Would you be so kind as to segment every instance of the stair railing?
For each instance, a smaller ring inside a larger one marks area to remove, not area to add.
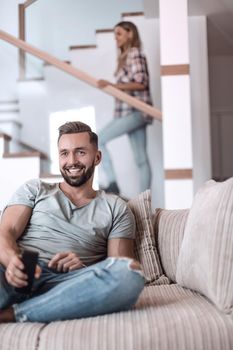
[[[19,34],[19,39],[26,41],[25,26],[25,16],[26,8],[33,4],[33,3],[37,1],[38,0],[28,0],[23,3],[18,5],[18,10]],[[20,79],[24,79],[25,78],[26,64],[25,53],[24,51],[20,49],[19,52],[19,77]]]
[[[97,84],[97,80],[88,74],[76,68],[70,64],[62,61],[44,51],[41,50],[29,44],[24,41],[19,39],[4,31],[0,30],[0,39],[1,39],[36,57],[54,66],[59,69],[84,82],[94,87],[99,89]],[[124,92],[110,85],[100,90],[122,101],[151,116],[160,121],[162,120],[162,116],[161,111],[150,105],[136,98],[131,96]]]

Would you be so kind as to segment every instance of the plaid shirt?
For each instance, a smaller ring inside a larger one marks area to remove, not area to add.
[[[123,83],[136,82],[145,85],[145,90],[141,90],[127,91],[126,93],[143,101],[151,105],[152,104],[150,95],[149,82],[149,77],[147,65],[146,58],[139,48],[133,47],[135,48],[131,48],[127,56],[125,65],[118,72],[116,76],[116,83]],[[138,111],[138,110],[124,102],[116,98],[114,116],[117,118],[124,117],[133,112]],[[148,122],[152,122],[152,117],[142,113]]]

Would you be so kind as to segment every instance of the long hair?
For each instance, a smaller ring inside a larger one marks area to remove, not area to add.
[[[116,27],[120,27],[122,28],[128,32],[131,33],[128,44],[126,48],[120,48],[119,51],[118,57],[117,68],[115,74],[123,67],[126,61],[127,55],[130,49],[133,47],[141,48],[141,42],[138,30],[135,24],[129,21],[122,21],[115,25],[114,30]]]

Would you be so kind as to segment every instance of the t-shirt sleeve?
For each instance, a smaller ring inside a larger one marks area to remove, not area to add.
[[[119,198],[118,199],[115,206],[115,207],[113,211],[113,222],[111,231],[108,238],[110,239],[115,238],[121,238],[134,239],[135,237],[135,221],[134,216],[131,210],[125,202]]]
[[[128,61],[128,68],[133,81],[138,83],[143,84],[147,87],[149,83],[148,67],[147,66],[146,57],[138,50],[139,49],[133,48],[129,54]]]
[[[10,206],[15,205],[24,205],[29,207],[34,208],[36,198],[38,193],[39,187],[39,180],[30,180],[25,183],[18,188],[15,193],[14,193],[4,209],[5,209]]]

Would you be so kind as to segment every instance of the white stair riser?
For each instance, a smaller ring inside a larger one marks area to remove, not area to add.
[[[12,195],[20,185],[21,185],[26,181],[33,178],[38,178],[40,171],[40,162],[39,157],[26,157],[24,158],[0,158],[0,168],[1,170],[0,175],[1,193],[0,210],[2,210],[4,206],[9,200]]]

